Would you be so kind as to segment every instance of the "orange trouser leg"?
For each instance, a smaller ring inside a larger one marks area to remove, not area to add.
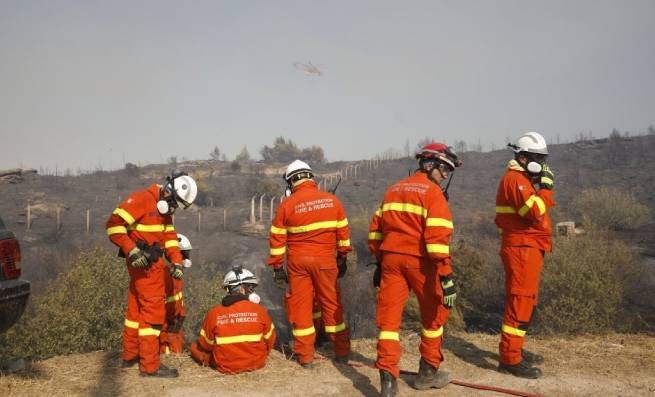
[[[377,297],[376,325],[380,330],[377,347],[377,360],[375,366],[380,369],[388,372],[396,378],[400,375],[398,364],[402,352],[399,339],[399,333],[403,309],[409,293],[409,285],[403,273],[403,269],[407,264],[406,260],[419,260],[416,258],[400,254],[384,253],[382,259],[382,272],[381,283]]]
[[[316,291],[316,295],[321,307],[325,333],[333,344],[336,356],[344,356],[350,353],[350,344],[349,331],[345,323],[343,309],[340,299],[340,293],[337,284],[338,270],[334,262],[334,268],[322,269],[318,266],[313,267],[312,277]],[[334,261],[331,257],[327,259]]]
[[[184,331],[181,329],[176,332],[170,332],[167,334],[168,340],[168,345],[170,353],[182,353],[184,345]]]
[[[140,371],[151,373],[158,370],[160,363],[160,358],[159,353],[160,349],[159,336],[166,317],[165,306],[165,294],[164,279],[162,273],[166,268],[161,260],[152,265],[146,270],[138,272],[131,272],[131,283],[137,299],[139,318],[138,341],[139,345],[140,367]]]
[[[322,318],[322,312],[319,301],[318,300],[316,296],[314,296],[313,301],[312,313],[313,323],[316,330],[317,334],[319,334],[324,331],[324,326]]]
[[[287,266],[289,281],[289,285],[286,297],[286,308],[287,318],[291,326],[294,339],[294,344],[293,349],[300,363],[307,363],[313,361],[314,357],[314,346],[316,334],[312,319],[312,304],[314,293],[314,289],[311,276],[304,264],[289,259]]]
[[[450,311],[443,305],[442,300],[443,292],[440,284],[437,280],[436,268],[433,261],[421,260],[419,268],[414,266],[405,268],[403,272],[416,296],[419,304],[422,324],[420,351],[422,357],[431,365],[438,368],[443,360],[441,348],[443,337],[443,327],[447,320]]]
[[[504,265],[506,276],[506,297],[500,344],[499,343],[500,362],[506,364],[513,365],[522,361],[521,351],[526,333],[537,298],[540,274],[543,264],[543,251],[535,248],[525,246],[501,247],[500,255]]]
[[[139,357],[139,343],[138,339],[139,317],[138,302],[135,293],[131,287],[128,290],[128,297],[126,314],[124,319],[123,338],[122,342],[123,346],[122,359],[126,361],[130,361]]]

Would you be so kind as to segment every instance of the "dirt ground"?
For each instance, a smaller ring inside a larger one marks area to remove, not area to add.
[[[0,395],[7,396],[209,396],[220,395],[245,396],[377,396],[379,392],[378,370],[368,367],[375,359],[375,340],[355,340],[350,366],[338,365],[331,361],[329,349],[321,349],[317,367],[312,370],[305,370],[276,351],[272,353],[265,368],[259,371],[231,376],[222,375],[212,369],[199,367],[186,355],[164,357],[164,363],[180,369],[181,377],[173,380],[145,379],[138,376],[138,368],[122,369],[118,367],[118,354],[114,352],[97,352],[58,357],[29,364],[25,370],[11,375],[0,376]],[[497,362],[497,336],[490,335],[457,333],[448,335],[445,342],[445,361],[441,367],[456,380],[511,389],[542,396],[655,396],[655,337],[642,335],[612,335],[601,337],[579,337],[567,339],[529,339],[527,348],[545,355],[544,377],[537,380],[525,380],[498,373],[495,369]],[[418,392],[410,387],[413,376],[402,374],[399,383],[400,396],[500,396],[505,394],[478,390],[452,384],[443,389]],[[404,352],[400,367],[406,371],[416,371],[418,364],[418,336],[407,335],[403,338]]]

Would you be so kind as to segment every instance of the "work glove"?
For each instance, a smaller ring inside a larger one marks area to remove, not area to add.
[[[284,267],[274,268],[274,282],[276,286],[280,288],[284,288],[285,285],[288,281],[287,273],[285,272]]]
[[[375,288],[379,288],[381,284],[381,280],[382,272],[381,265],[379,262],[375,262],[376,268],[373,275],[373,285]]]
[[[346,274],[347,270],[347,257],[348,256],[344,255],[342,256],[338,256],[337,259],[338,274],[337,278],[341,278]]]
[[[544,164],[542,170],[540,177],[540,182],[539,184],[542,189],[545,189],[552,190],[554,185],[554,174],[548,165]]]
[[[180,264],[173,264],[171,267],[170,273],[171,277],[175,278],[176,279],[181,279],[183,276],[183,266]]]
[[[127,258],[131,261],[131,265],[135,268],[141,269],[145,268],[149,266],[149,262],[143,251],[137,247],[135,247],[130,251]]]
[[[456,293],[455,282],[451,273],[450,275],[442,276],[440,278],[440,283],[442,288],[443,294],[443,303],[446,308],[451,309],[453,308],[455,303],[456,297]]]

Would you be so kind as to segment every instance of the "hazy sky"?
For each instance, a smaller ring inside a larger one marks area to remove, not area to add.
[[[457,139],[499,146],[524,130],[538,130],[554,141],[558,133],[563,140],[589,130],[596,136],[607,136],[613,127],[638,133],[655,122],[655,1],[478,1],[474,2],[394,1],[56,1],[0,0],[0,168],[20,166],[83,169],[122,167],[124,160],[137,163],[161,162],[171,155],[193,159],[206,158],[215,144],[232,158],[245,144],[253,155],[279,135],[291,138],[301,146],[322,145],[330,161],[366,158],[392,147],[402,149],[407,139],[413,147],[421,137],[432,136],[450,143]],[[309,76],[292,66],[298,62],[311,62],[323,71],[323,77]]]

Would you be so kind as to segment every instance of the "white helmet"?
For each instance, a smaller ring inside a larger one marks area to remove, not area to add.
[[[515,144],[507,144],[515,153],[524,152],[547,155],[548,153],[546,141],[542,135],[536,132],[525,132],[522,136],[518,138]]]
[[[303,161],[299,160],[295,160],[289,164],[287,168],[285,173],[284,178],[287,182],[290,182],[291,178],[297,175],[303,178],[313,178],[313,173],[311,168],[308,164]],[[305,173],[305,175],[302,174]]]
[[[184,235],[180,233],[177,234],[177,235],[179,243],[179,249],[182,251],[188,251],[192,249],[192,246],[189,239]]]
[[[253,273],[246,269],[243,269],[242,266],[235,266],[225,275],[223,283],[223,288],[230,289],[239,286],[243,284],[251,284],[256,287],[258,284],[257,278],[255,277]]]
[[[191,177],[185,174],[177,175],[173,175],[169,180],[169,191],[171,186],[172,188],[173,195],[176,201],[182,205],[185,209],[192,205],[197,195],[198,189],[195,180]]]

